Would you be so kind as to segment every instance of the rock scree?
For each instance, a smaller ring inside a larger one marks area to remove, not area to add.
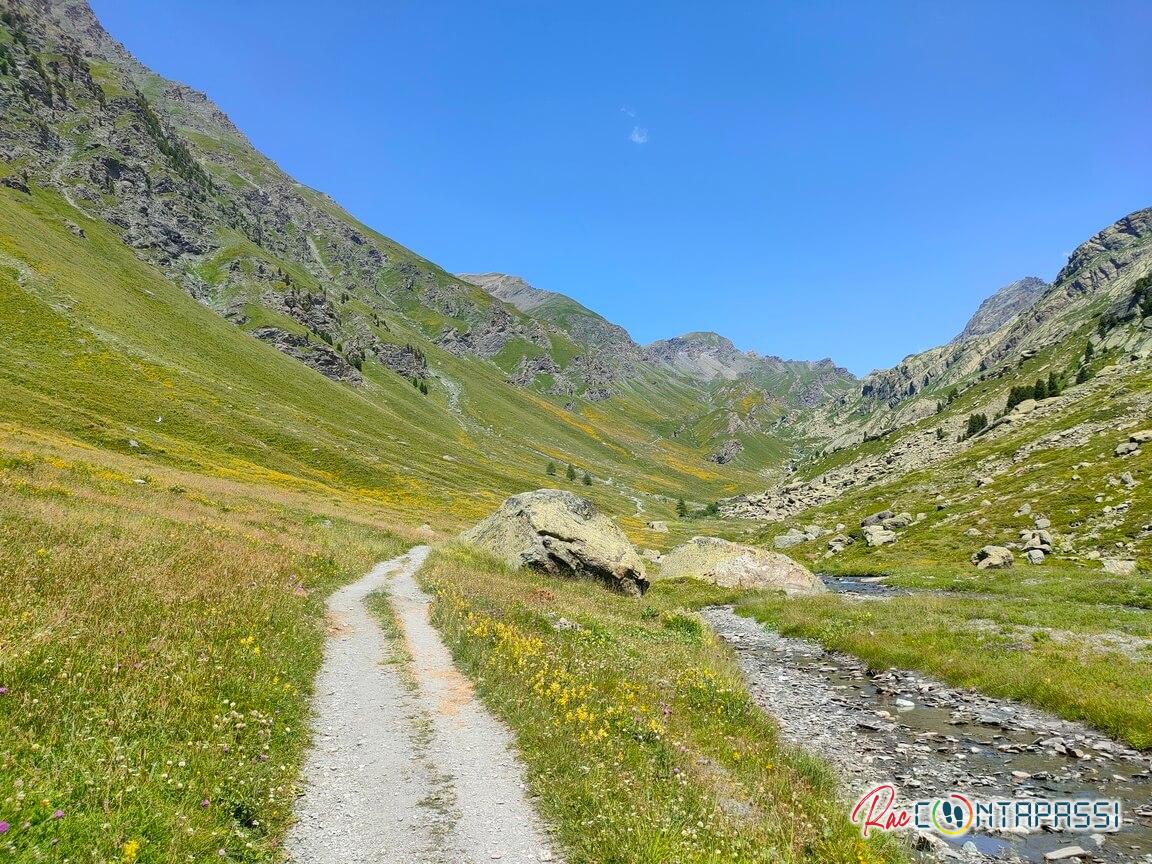
[[[559,576],[595,579],[626,595],[638,596],[646,592],[649,582],[641,557],[614,521],[599,512],[593,503],[570,492],[553,489],[542,489],[516,495],[506,499],[497,511],[461,535],[461,540],[494,553],[512,567],[529,567]]]
[[[798,595],[822,593],[827,590],[820,579],[803,566],[784,555],[776,552],[740,544],[714,537],[697,536],[668,553],[662,561],[661,576],[665,578],[688,577],[703,579],[723,587],[754,589],[778,589],[789,595]]]

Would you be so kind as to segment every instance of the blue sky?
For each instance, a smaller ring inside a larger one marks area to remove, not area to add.
[[[572,296],[625,327],[642,343],[694,329],[721,331],[742,347],[793,358],[831,357],[860,374],[952,337],[986,294],[1024,274],[1051,279],[1075,245],[1130,211],[1152,204],[1152,5],[1144,0],[1009,2],[630,3],[626,2],[309,2],[253,0],[93,0],[107,28],[152,69],[208,92],[262,150],[297,178],[328,193],[370,225],[453,271],[503,271]]]

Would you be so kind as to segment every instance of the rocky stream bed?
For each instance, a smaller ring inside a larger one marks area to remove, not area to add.
[[[853,800],[877,783],[890,782],[898,786],[901,800],[945,796],[954,791],[978,798],[1111,798],[1123,800],[1124,825],[1120,833],[1090,835],[1062,832],[970,834],[949,842],[934,833],[911,838],[927,860],[978,862],[1081,861],[1152,864],[1152,759],[1080,724],[1069,722],[1023,705],[951,687],[917,673],[898,670],[872,670],[857,658],[828,652],[814,642],[783,636],[735,613],[730,607],[712,607],[702,612],[721,639],[733,647],[755,700],[778,721],[785,739],[830,761],[841,777],[846,798]]]

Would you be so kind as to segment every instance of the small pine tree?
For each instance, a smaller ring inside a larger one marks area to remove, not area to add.
[[[688,509],[684,499],[680,498],[677,503],[676,508],[677,517],[683,518],[688,515]]]
[[[554,461],[548,461],[546,469],[546,474],[549,476],[555,476],[557,473],[557,467]]]
[[[1033,387],[1033,396],[1031,397],[1038,401],[1042,401],[1048,397],[1048,390],[1046,382],[1038,378]]]
[[[1092,376],[1092,370],[1086,365],[1080,367],[1077,373],[1076,380],[1076,384],[1082,384],[1088,381]]]
[[[936,428],[936,439],[941,442],[945,436],[945,430],[941,427]]]
[[[1091,362],[1094,356],[1095,352],[1094,346],[1089,342],[1086,346],[1083,357],[1085,363]]]
[[[567,480],[571,481],[575,480],[577,475],[574,466],[570,463],[568,463],[566,471],[566,476]]]
[[[1048,397],[1050,398],[1060,395],[1062,388],[1061,383],[1054,372],[1050,372],[1047,384]]]
[[[965,437],[969,438],[977,434],[988,426],[988,420],[986,415],[982,413],[969,415]]]
[[[419,388],[421,393],[426,396],[429,392],[429,388],[426,382],[422,381]]]
[[[586,470],[583,475],[582,480],[583,485],[587,486],[591,486],[593,482],[592,478]]]

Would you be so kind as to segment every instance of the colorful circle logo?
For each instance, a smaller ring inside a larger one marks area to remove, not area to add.
[[[974,821],[974,809],[970,801],[962,795],[955,793],[951,793],[948,799],[937,799],[933,804],[931,812],[931,822],[936,831],[945,836],[953,837],[960,836],[968,832]]]

